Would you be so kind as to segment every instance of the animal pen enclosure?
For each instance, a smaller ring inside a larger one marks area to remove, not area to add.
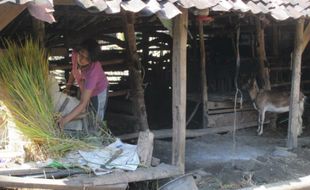
[[[102,47],[102,65],[110,81],[109,103],[107,117],[108,125],[114,133],[128,139],[139,136],[135,132],[151,129],[157,138],[173,138],[172,165],[156,168],[142,169],[131,175],[127,174],[112,183],[124,183],[170,177],[184,172],[185,137],[193,137],[212,133],[225,132],[234,130],[233,121],[235,117],[234,106],[235,80],[241,89],[253,72],[259,75],[261,87],[266,88],[290,90],[292,83],[291,98],[290,125],[288,147],[297,147],[297,135],[295,129],[297,112],[294,106],[299,96],[300,70],[303,70],[301,84],[302,89],[306,94],[309,84],[308,73],[309,69],[306,45],[309,40],[309,25],[304,30],[304,24],[308,24],[307,17],[309,12],[308,1],[266,1],[166,1],[101,1],[104,3],[87,5],[84,1],[55,1],[53,15],[57,22],[52,24],[53,18],[46,7],[53,8],[47,1],[41,5],[35,1],[22,5],[0,4],[1,13],[4,19],[0,23],[1,37],[23,41],[24,36],[32,35],[40,39],[42,45],[50,51],[50,70],[60,72],[60,89],[65,85],[71,66],[70,62],[72,49],[83,39],[91,37],[97,39]],[[0,181],[8,186],[16,186],[51,188],[78,188],[87,184],[106,185],[111,179],[115,180],[115,176],[111,175],[76,182],[63,180],[54,183],[47,180],[30,181],[27,186],[19,178],[2,177]],[[247,96],[243,95],[244,102],[241,108],[241,98],[237,98],[237,129],[251,127],[257,125],[257,114]],[[236,80],[236,63],[240,55],[240,73]],[[48,24],[34,18],[30,14],[40,19],[52,23]],[[38,14],[38,10],[44,11],[45,16]],[[155,174],[149,176],[144,174],[152,172]],[[239,41],[236,37],[240,29]],[[303,49],[305,56],[301,59]],[[75,90],[73,96],[79,93]]]

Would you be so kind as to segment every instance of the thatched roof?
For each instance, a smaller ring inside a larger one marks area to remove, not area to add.
[[[53,15],[53,8],[54,4],[65,4],[78,5],[86,9],[91,12],[101,12],[103,11],[109,14],[118,13],[123,9],[127,11],[136,12],[147,15],[156,14],[162,18],[170,19],[181,13],[180,7],[187,8],[207,9],[208,8],[212,11],[219,11],[228,12],[232,11],[243,12],[250,12],[254,14],[269,14],[277,20],[284,20],[290,18],[296,19],[303,16],[307,18],[310,14],[310,0],[95,0],[28,0],[0,0],[0,4],[7,2],[22,4],[26,4],[29,11],[34,17],[51,23],[55,21]]]

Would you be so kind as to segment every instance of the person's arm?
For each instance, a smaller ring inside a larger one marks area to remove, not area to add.
[[[81,113],[85,110],[90,100],[91,96],[93,90],[85,89],[84,88],[80,102],[70,113],[61,118],[58,122],[61,128],[64,128],[65,123],[66,124],[75,118]]]
[[[73,84],[75,80],[74,76],[72,71],[71,71],[67,82],[66,87],[64,91],[64,93],[70,94],[70,91]]]

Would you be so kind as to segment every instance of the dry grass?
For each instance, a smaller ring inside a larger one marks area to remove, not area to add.
[[[69,151],[79,149],[86,149],[93,148],[93,145],[79,140],[68,137],[57,127],[54,117],[55,116],[51,98],[48,92],[48,72],[49,74],[47,55],[43,48],[39,48],[38,44],[30,39],[21,45],[21,43],[15,43],[11,41],[4,41],[7,48],[7,52],[0,57],[0,84],[3,90],[2,96],[0,97],[12,114],[15,123],[18,129],[28,138],[37,145],[50,157],[55,157],[60,156]]]

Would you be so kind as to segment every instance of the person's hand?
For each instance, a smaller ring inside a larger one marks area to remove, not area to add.
[[[60,129],[63,130],[65,125],[69,122],[66,120],[66,117],[60,117],[57,121],[57,123]]]
[[[63,93],[68,94],[66,95],[70,95],[70,93],[71,85],[66,85],[66,87],[63,91]]]

